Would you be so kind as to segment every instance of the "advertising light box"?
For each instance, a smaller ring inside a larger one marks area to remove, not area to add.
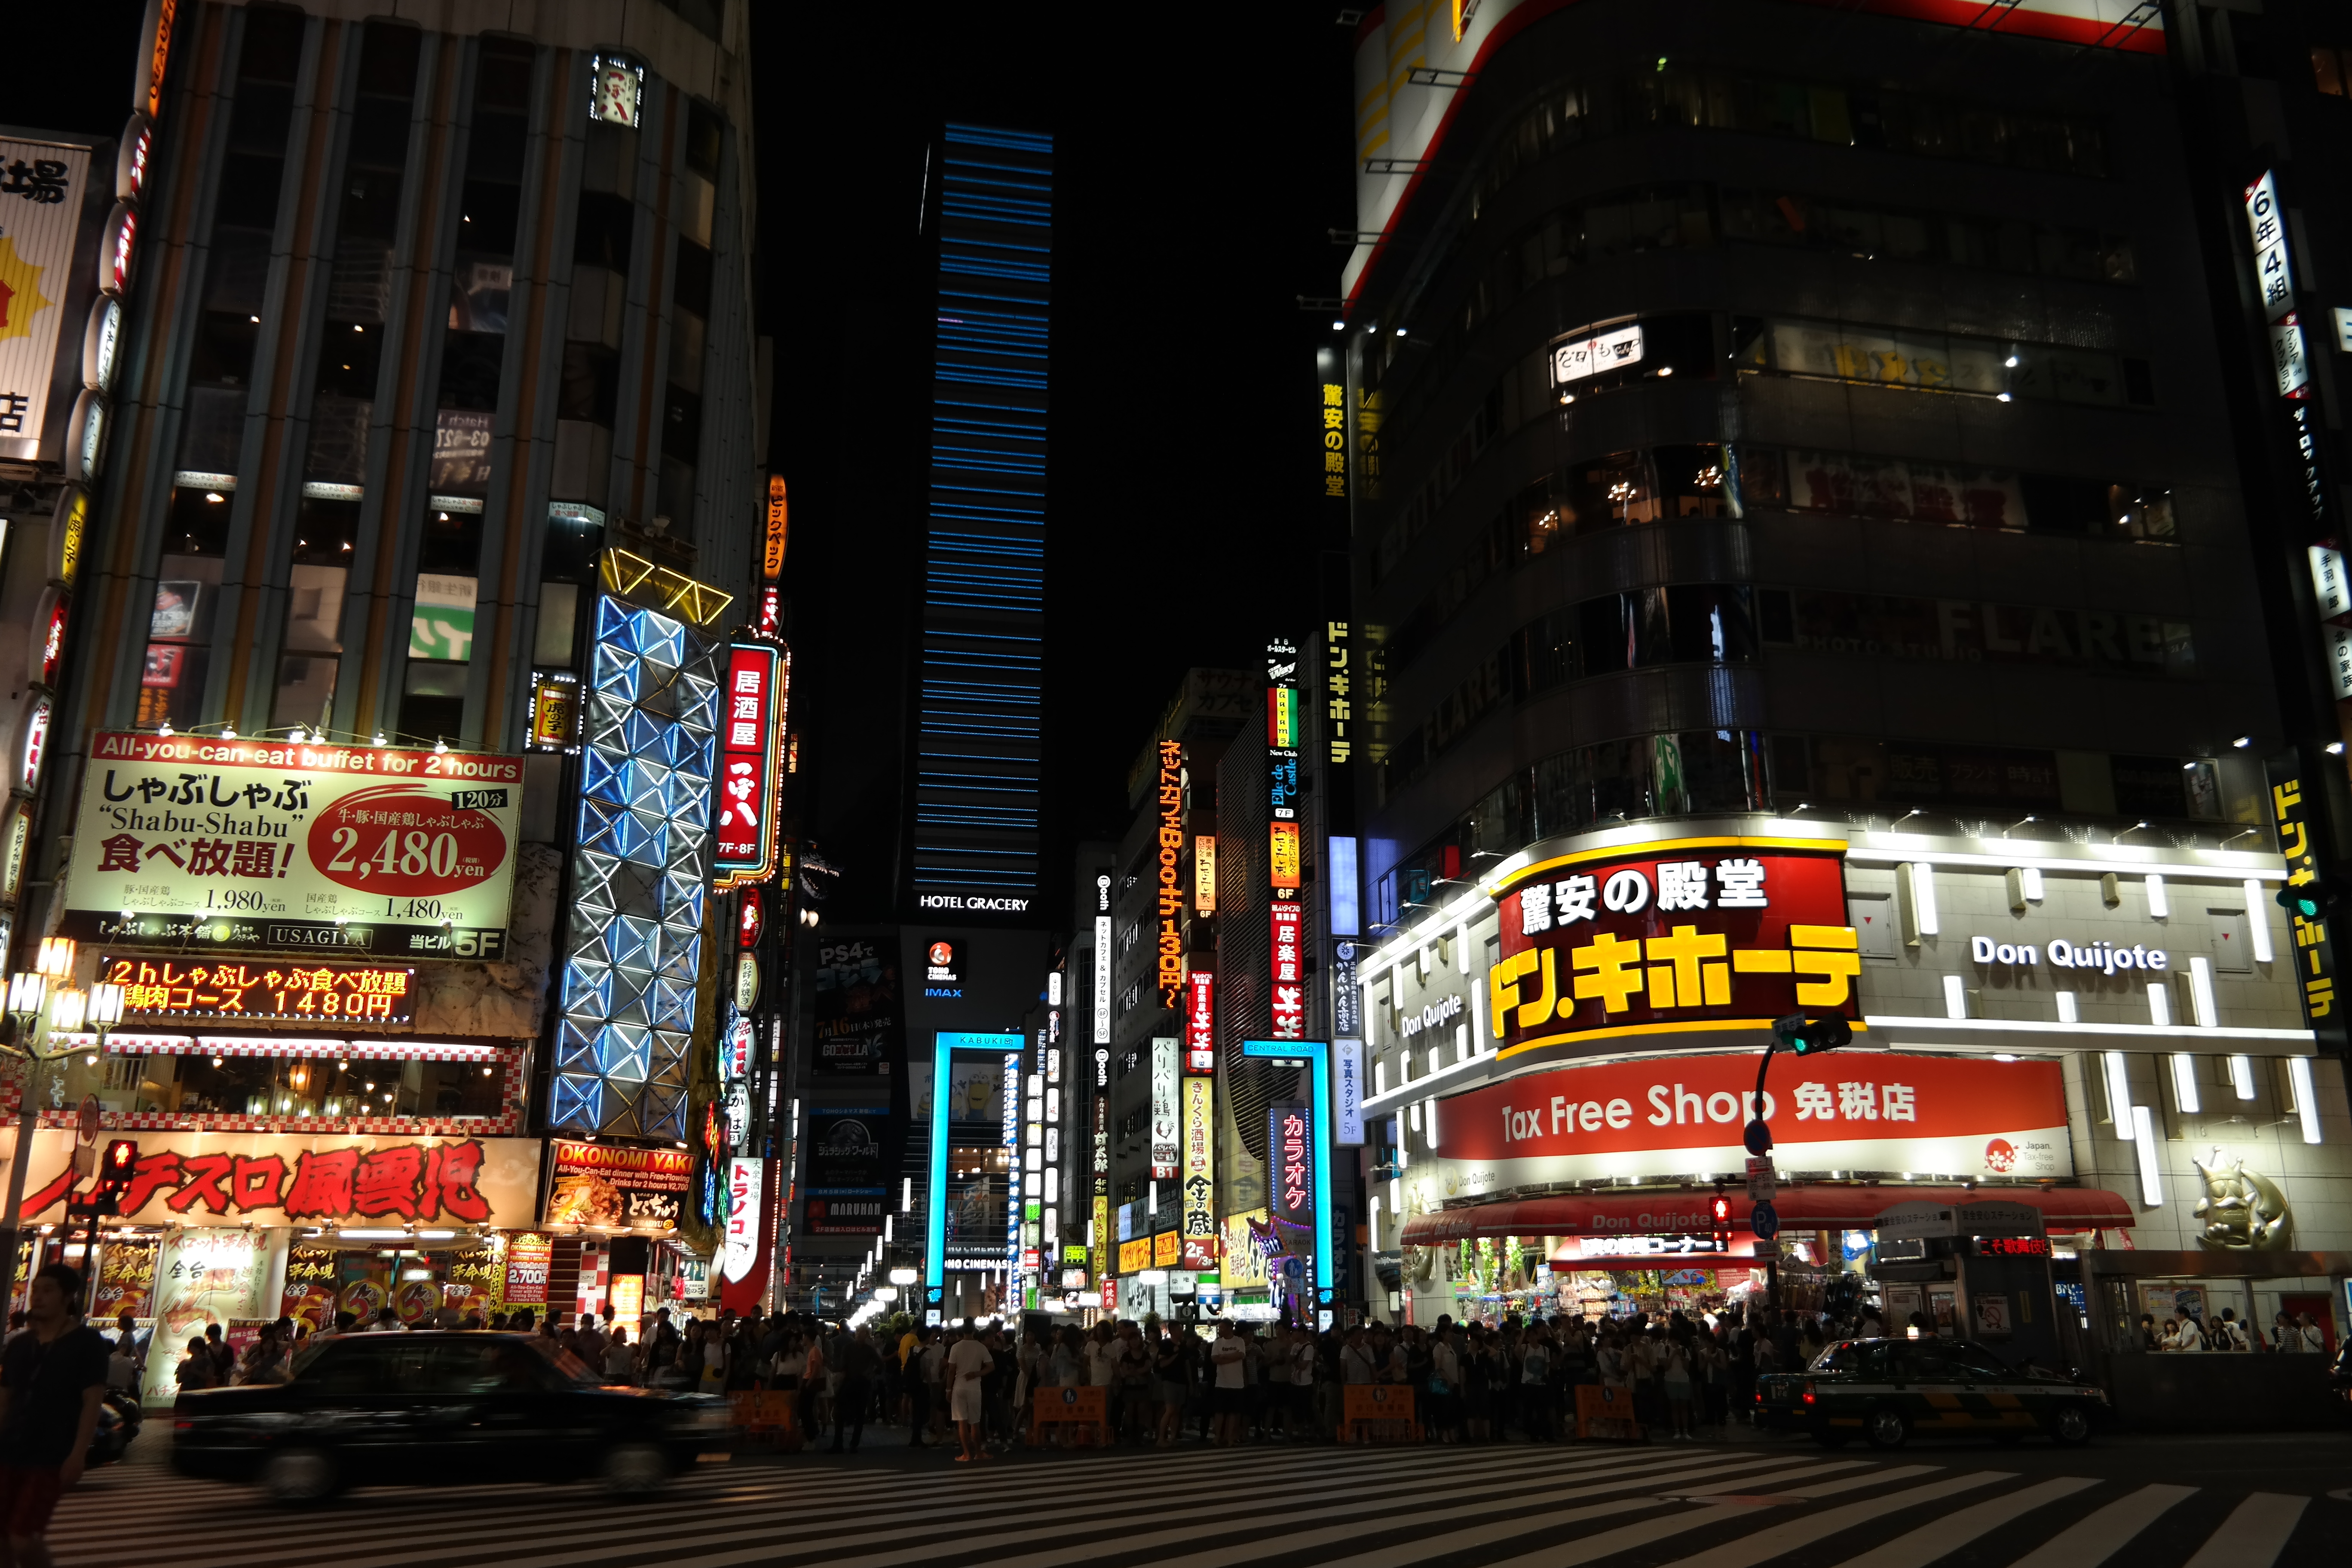
[[[62,935],[121,944],[260,951],[349,950],[371,955],[504,959],[523,778],[520,759],[494,754],[106,731],[94,737],[83,780]]]
[[[1756,1079],[1753,1052],[1659,1058],[1534,1073],[1443,1100],[1440,1166],[1446,1194],[1473,1196],[1549,1184],[1716,1173],[1741,1170],[1748,1156],[1741,1139]],[[1778,1063],[1762,1106],[1775,1139],[1773,1160],[1783,1172],[1908,1172],[1958,1177],[2068,1177],[2074,1173],[2062,1071],[2056,1060],[2015,1061],[1876,1052],[1841,1053]]]

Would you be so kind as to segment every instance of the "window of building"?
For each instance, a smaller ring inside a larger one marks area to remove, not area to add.
[[[1760,372],[1948,395],[2119,407],[2134,401],[2152,401],[2145,362],[2108,353],[2059,345],[1819,320],[1770,320],[1734,317],[1732,358],[1743,374]],[[2139,366],[2133,378],[2125,374],[2127,363]]]

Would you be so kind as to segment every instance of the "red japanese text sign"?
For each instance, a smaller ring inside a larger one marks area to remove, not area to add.
[[[1208,1075],[1214,1070],[1213,997],[1215,978],[1213,972],[1194,971],[1188,973],[1185,1020],[1186,1072]]]
[[[1271,1037],[1277,1040],[1297,1040],[1305,1038],[1305,986],[1303,977],[1301,905],[1289,900],[1270,904]]]
[[[730,645],[719,710],[718,774],[715,790],[714,857],[715,885],[721,889],[764,879],[774,871],[782,771],[780,744],[789,683],[790,656],[781,644],[764,640],[742,640]]]
[[[430,1223],[505,1227],[530,1223],[536,1205],[541,1146],[530,1139],[142,1132],[136,1134],[140,1154],[120,1204],[123,1219],[150,1225],[246,1226]],[[73,1131],[37,1131],[23,1211],[27,1220],[61,1217],[69,1194],[90,1185],[72,1172]],[[16,1137],[10,1132],[0,1142],[13,1155]]]
[[[1848,922],[1843,883],[1843,842],[1706,837],[1579,853],[1543,859],[1507,879],[1501,906],[1499,960],[1489,970],[1487,1026],[1507,1049],[1600,1035],[1671,1031],[1717,1023],[1760,1023],[1796,1012],[1859,1014],[1853,982],[1861,971],[1857,935]]]
[[[1449,1194],[1475,1195],[1556,1183],[1725,1173],[1744,1168],[1742,1136],[1757,1075],[1755,1053],[1666,1056],[1532,1073],[1440,1101],[1440,1163]],[[2063,1177],[2073,1173],[2062,1071],[2055,1060],[2014,1061],[1873,1051],[1778,1059],[1762,1106],[1775,1140],[1774,1161],[1783,1171],[1905,1172],[1947,1176]]]
[[[62,933],[82,940],[254,950],[356,950],[376,955],[503,959],[520,819],[521,760],[495,754],[137,733],[95,734],[81,789]]]

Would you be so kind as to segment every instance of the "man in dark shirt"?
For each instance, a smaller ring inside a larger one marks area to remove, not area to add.
[[[28,1329],[0,1350],[0,1528],[6,1531],[11,1563],[26,1568],[45,1568],[51,1559],[44,1537],[60,1494],[79,1482],[96,1427],[105,1387],[109,1348],[102,1335],[80,1322],[83,1285],[79,1272],[59,1263],[42,1269],[29,1288]]]

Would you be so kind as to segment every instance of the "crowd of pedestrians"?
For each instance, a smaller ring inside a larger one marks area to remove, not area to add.
[[[2217,1318],[2202,1319],[2183,1304],[2161,1322],[2152,1314],[2143,1314],[2138,1323],[2142,1350],[2172,1353],[2242,1352],[2324,1353],[2327,1348],[2326,1336],[2308,1312],[2297,1315],[2278,1311],[2267,1334],[2252,1321],[2239,1320],[2234,1309],[2224,1308]]]
[[[1613,1388],[1630,1399],[1635,1418],[1664,1439],[1685,1439],[1746,1418],[1760,1373],[1806,1364],[1833,1337],[1881,1331],[1874,1316],[1832,1324],[1814,1313],[1727,1310],[1714,1315],[1641,1314],[1593,1322],[1568,1316],[1460,1324],[1443,1317],[1432,1327],[1372,1323],[1319,1334],[1299,1324],[1165,1323],[1155,1316],[1080,1328],[1045,1321],[842,1326],[798,1314],[677,1321],[658,1311],[638,1344],[586,1314],[488,1325],[529,1330],[553,1339],[609,1382],[721,1392],[789,1392],[803,1442],[856,1452],[874,1427],[877,1441],[956,1447],[963,1463],[1031,1441],[1031,1402],[1065,1387],[1100,1388],[1113,1442],[1134,1447],[1333,1441],[1349,1384],[1411,1387],[1426,1442],[1448,1444],[1559,1440],[1573,1436],[1578,1386]],[[1043,1426],[1035,1440],[1048,1446],[1080,1440],[1066,1425]]]

